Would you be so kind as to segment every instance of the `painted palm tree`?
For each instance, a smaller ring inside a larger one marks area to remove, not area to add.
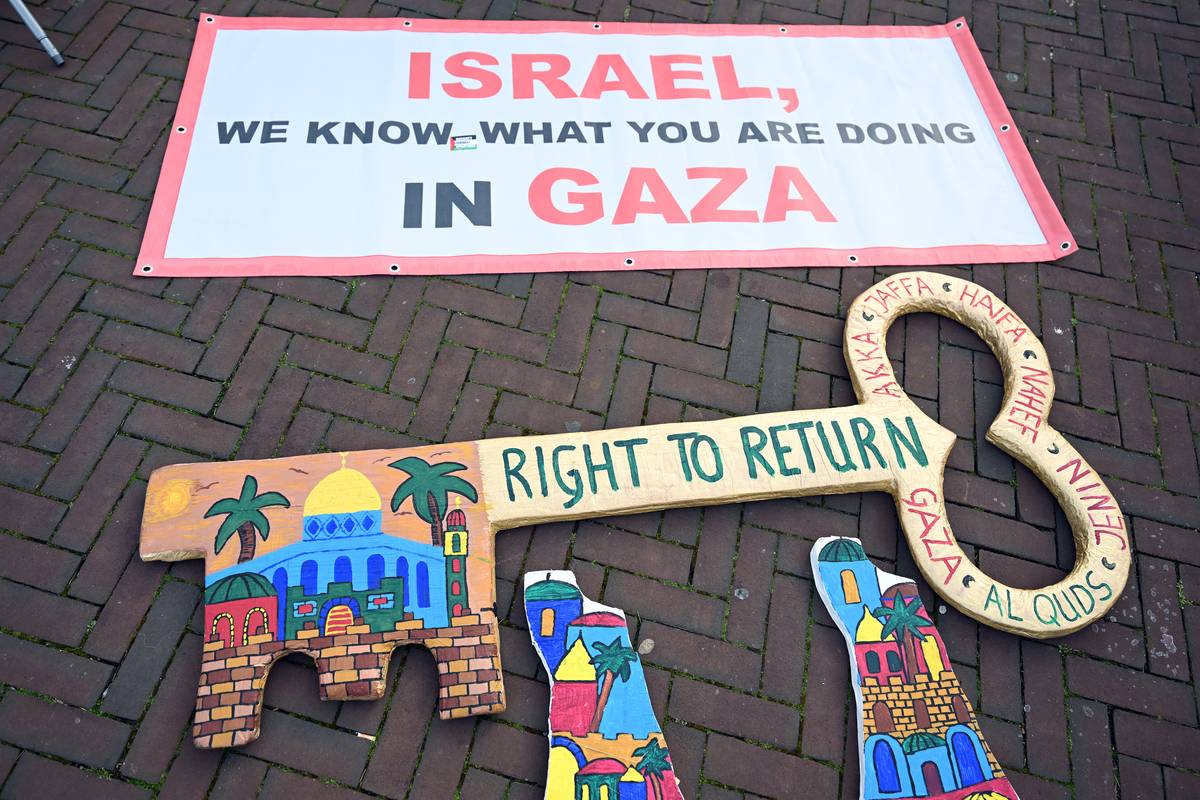
[[[660,746],[657,739],[651,739],[648,743],[633,750],[632,754],[640,759],[633,767],[644,776],[648,788],[653,790],[652,794],[648,792],[646,800],[661,800],[664,796],[662,789],[662,783],[665,772],[671,769],[668,750]]]
[[[631,675],[630,664],[637,661],[637,654],[633,649],[624,646],[619,636],[608,645],[598,642],[594,645],[596,652],[589,660],[598,674],[603,675],[599,697],[589,728],[590,732],[598,732],[600,723],[614,684],[617,678],[624,682],[629,680]]]
[[[882,606],[871,612],[883,625],[880,639],[884,639],[893,634],[900,643],[903,657],[904,675],[907,683],[914,683],[916,670],[916,640],[923,640],[926,635],[921,629],[926,628],[933,629],[933,623],[919,614],[923,603],[919,596],[908,598],[897,594],[892,607]]]
[[[472,502],[477,502],[478,496],[474,486],[462,478],[451,474],[468,468],[459,462],[445,462],[431,464],[418,457],[407,457],[391,463],[390,467],[403,471],[410,476],[396,488],[391,499],[391,510],[396,513],[406,499],[412,498],[415,513],[431,526],[431,540],[433,545],[442,546],[443,520],[448,511],[449,494],[453,493],[465,497]]]
[[[214,553],[220,553],[235,531],[239,535],[240,549],[237,563],[243,563],[254,559],[257,541],[255,537],[256,531],[265,542],[270,532],[270,521],[262,510],[269,507],[290,507],[290,501],[281,493],[273,491],[257,494],[258,482],[254,476],[246,475],[239,496],[235,498],[225,498],[217,501],[205,513],[204,518],[220,515],[226,515],[215,537]]]

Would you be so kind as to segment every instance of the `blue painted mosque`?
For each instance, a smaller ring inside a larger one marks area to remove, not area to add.
[[[208,575],[208,592],[219,584],[249,572],[263,576],[274,591],[262,587],[263,602],[275,601],[273,631],[278,639],[296,639],[302,629],[316,629],[322,636],[339,634],[359,619],[375,631],[388,630],[408,612],[427,627],[446,627],[451,616],[467,613],[466,564],[469,543],[465,513],[455,508],[446,516],[444,542],[428,543],[383,533],[382,500],[367,476],[344,466],[317,482],[304,501],[300,540],[250,561]]]

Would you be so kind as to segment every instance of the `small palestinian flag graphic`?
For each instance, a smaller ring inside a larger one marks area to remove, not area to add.
[[[473,150],[477,149],[477,137],[474,135],[462,135],[450,137],[450,148],[452,151],[465,150]]]

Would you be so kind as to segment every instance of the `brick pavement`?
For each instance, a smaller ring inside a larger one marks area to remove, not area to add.
[[[1059,396],[1052,419],[1105,475],[1130,518],[1138,557],[1128,590],[1107,620],[1059,642],[1019,641],[947,611],[939,623],[995,752],[1025,799],[1200,797],[1200,744],[1195,671],[1200,669],[1200,481],[1200,315],[1200,130],[1195,126],[1200,56],[1200,7],[1195,0],[1004,0],[997,2],[874,0],[634,0],[478,0],[189,2],[185,0],[50,0],[34,9],[68,59],[55,71],[4,8],[0,33],[0,527],[0,797],[286,797],[539,798],[547,692],[513,597],[523,569],[572,567],[590,596],[624,608],[655,647],[646,658],[651,686],[689,798],[801,796],[807,787],[839,785],[844,799],[857,788],[845,650],[813,594],[807,556],[811,539],[828,534],[860,535],[882,567],[915,575],[887,497],[859,495],[665,513],[508,532],[498,540],[503,645],[511,708],[502,716],[445,723],[434,718],[434,664],[424,652],[399,653],[380,703],[320,703],[311,664],[288,658],[271,675],[262,740],[240,750],[199,752],[186,739],[199,660],[200,562],[141,564],[133,554],[147,474],[156,466],[186,459],[243,458],[685,419],[851,401],[838,339],[846,303],[882,273],[863,269],[519,275],[455,279],[147,280],[129,278],[198,13],[484,16],[727,22],[936,23],[964,14],[1082,250],[1058,264],[955,269],[1001,295],[1039,331],[1055,365]],[[976,339],[949,321],[919,316],[897,326],[890,341],[910,394],[960,436],[946,484],[957,531],[986,571],[1019,585],[1047,582],[1073,559],[1066,524],[1042,486],[981,438],[1000,401],[997,364]]]

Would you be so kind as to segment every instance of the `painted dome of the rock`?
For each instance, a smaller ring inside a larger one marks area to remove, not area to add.
[[[866,560],[866,555],[861,545],[857,541],[844,538],[839,538],[825,545],[818,555],[818,560],[822,562],[849,562]]]
[[[531,584],[525,591],[525,599],[530,600],[540,601],[559,600],[567,600],[581,597],[580,591],[572,584],[560,581],[546,580]]]
[[[244,572],[225,577],[213,583],[206,588],[204,595],[206,605],[244,599],[276,596],[276,591],[270,582],[263,576],[249,572]]]
[[[304,517],[332,514],[341,514],[362,511],[378,511],[382,509],[381,498],[371,482],[358,470],[342,467],[320,480],[308,495],[304,505]]]

